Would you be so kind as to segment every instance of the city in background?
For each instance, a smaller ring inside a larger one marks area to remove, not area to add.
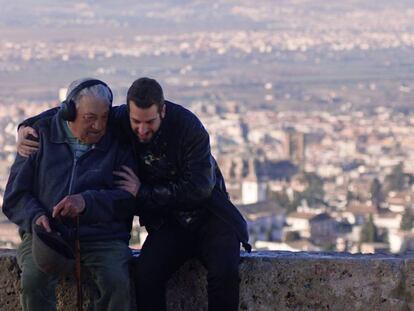
[[[16,127],[23,119],[59,104],[59,93],[74,79],[89,76],[100,78],[113,88],[116,104],[124,104],[126,91],[132,81],[141,76],[155,77],[163,85],[167,99],[186,106],[198,115],[211,135],[212,150],[222,169],[231,198],[247,219],[254,249],[401,253],[414,250],[414,11],[410,0],[380,1],[264,0],[253,1],[241,0],[203,1],[169,0],[146,3],[131,1],[57,1],[48,0],[11,2],[0,0],[0,199],[1,203],[10,168],[15,156]],[[0,247],[14,247],[20,242],[16,227],[0,213]],[[139,247],[146,235],[135,223],[130,244]]]

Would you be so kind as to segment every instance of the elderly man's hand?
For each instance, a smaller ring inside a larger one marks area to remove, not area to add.
[[[23,157],[29,157],[32,153],[37,151],[39,147],[39,142],[33,139],[39,138],[37,133],[33,128],[29,127],[21,126],[18,131],[17,144],[17,152]]]
[[[118,171],[114,171],[113,174],[118,176],[122,178],[121,179],[115,181],[115,185],[116,185],[118,189],[124,190],[128,192],[134,196],[134,197],[137,196],[141,183],[138,177],[137,176],[133,171],[133,170],[126,166],[121,166],[122,170]]]
[[[52,217],[55,218],[60,216],[71,217],[75,217],[77,216],[83,212],[85,208],[85,201],[81,194],[77,194],[75,195],[71,195],[67,196],[61,200],[58,204],[53,207]]]
[[[51,232],[51,230],[48,217],[44,215],[42,215],[36,219],[35,224],[40,226],[44,228],[47,232]]]

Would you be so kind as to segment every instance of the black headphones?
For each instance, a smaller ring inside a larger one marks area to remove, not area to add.
[[[76,117],[76,105],[74,99],[78,94],[82,90],[89,87],[96,85],[101,85],[106,86],[110,93],[110,107],[112,106],[113,94],[111,90],[108,85],[104,82],[100,80],[96,79],[91,79],[85,81],[81,83],[72,90],[68,95],[66,99],[62,102],[60,112],[61,117],[65,120],[70,121],[74,121]]]

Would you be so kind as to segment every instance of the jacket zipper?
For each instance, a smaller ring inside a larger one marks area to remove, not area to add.
[[[68,195],[71,195],[73,190],[73,184],[75,179],[75,175],[77,164],[80,158],[81,158],[91,151],[92,150],[96,148],[93,145],[89,150],[85,152],[82,156],[77,159],[76,158],[73,152],[72,151],[73,159],[73,164],[71,172],[71,175],[69,183]],[[76,227],[80,225],[78,224],[73,227],[72,228],[72,234],[70,235],[76,235],[76,238],[79,239],[79,229]]]
[[[74,156],[73,163],[71,174],[69,185],[68,195],[71,195],[72,193],[72,187],[73,185],[75,172],[77,163],[77,160]]]
[[[83,154],[77,159],[76,158],[72,151],[73,159],[73,163],[70,180],[69,185],[68,195],[71,195],[73,190],[73,186],[76,168],[78,161],[91,151],[95,149],[95,145],[91,145],[93,146]]]

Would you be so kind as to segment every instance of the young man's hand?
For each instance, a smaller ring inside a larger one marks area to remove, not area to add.
[[[55,218],[61,216],[74,218],[83,212],[85,208],[85,201],[81,194],[74,194],[76,195],[71,195],[67,196],[61,200],[58,204],[53,207],[52,217]]]
[[[135,197],[137,196],[141,183],[139,179],[135,173],[134,174],[133,170],[126,166],[121,166],[122,170],[113,172],[114,175],[121,177],[121,179],[115,181],[115,186],[116,184],[117,188],[128,192],[134,196]]]
[[[18,131],[17,144],[17,152],[23,157],[28,157],[33,153],[37,151],[39,147],[39,142],[35,140],[39,137],[38,136],[37,132],[33,128],[26,126],[21,126]]]

